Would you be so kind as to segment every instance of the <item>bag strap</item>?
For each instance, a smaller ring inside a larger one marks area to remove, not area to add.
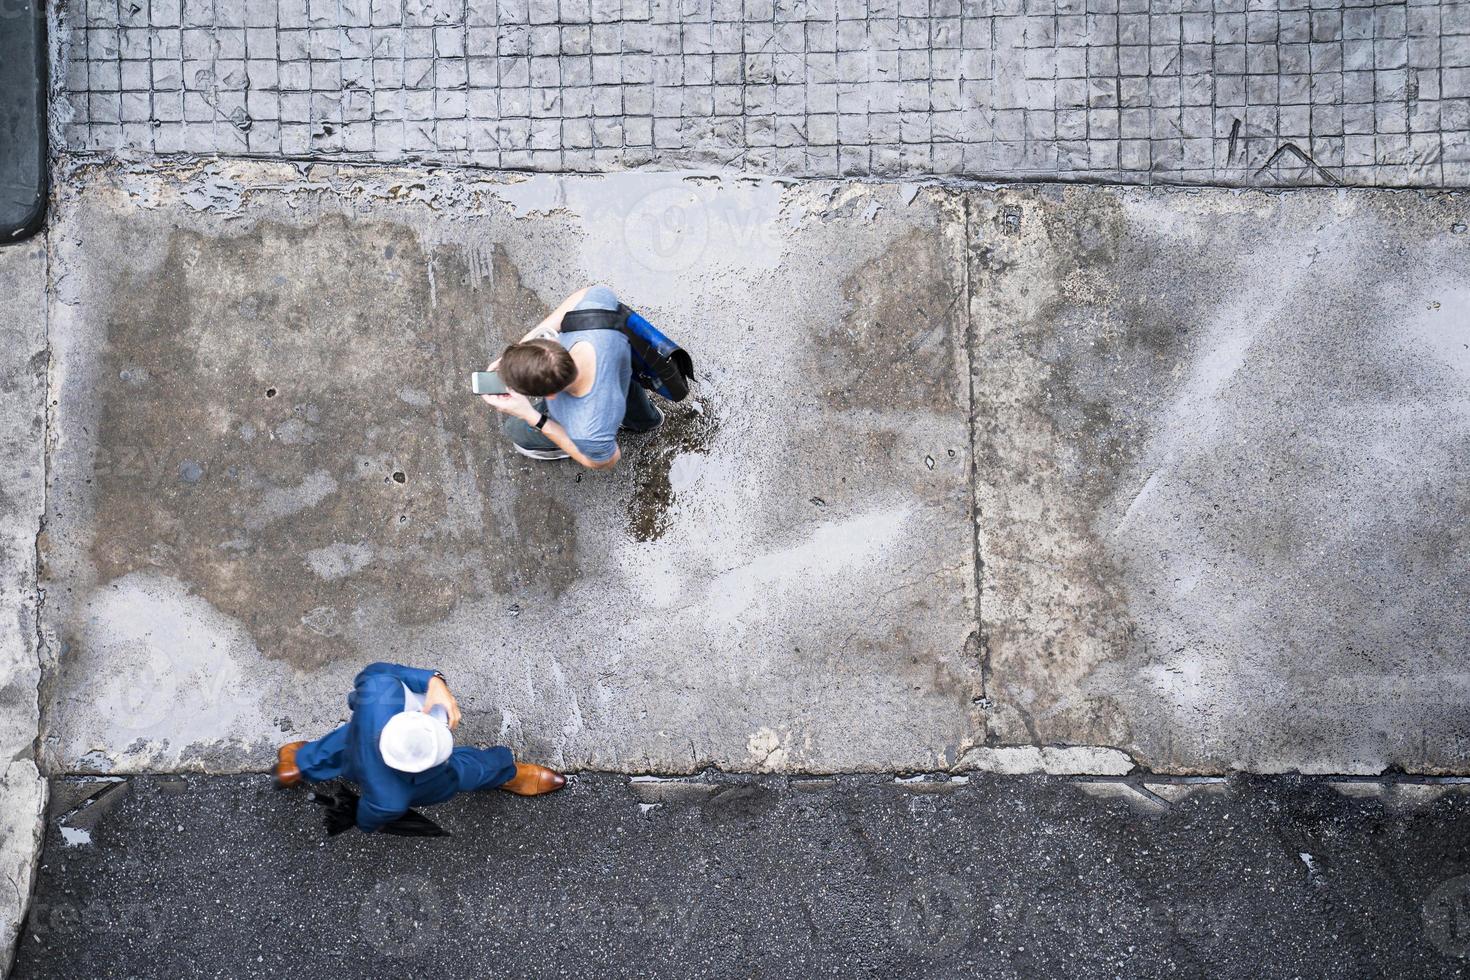
[[[617,310],[595,309],[574,310],[565,314],[560,328],[562,333],[603,329],[626,331],[627,320],[630,310],[626,305],[620,304]]]

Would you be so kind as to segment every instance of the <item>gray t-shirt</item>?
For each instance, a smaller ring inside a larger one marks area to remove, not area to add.
[[[557,336],[558,341],[568,350],[580,343],[590,344],[595,352],[595,370],[593,386],[586,394],[578,397],[562,392],[546,401],[546,413],[561,425],[580,451],[592,461],[601,462],[611,458],[617,449],[616,436],[626,413],[628,385],[631,379],[631,349],[625,336],[619,330],[592,330]],[[617,309],[620,301],[608,287],[594,286],[574,309]]]

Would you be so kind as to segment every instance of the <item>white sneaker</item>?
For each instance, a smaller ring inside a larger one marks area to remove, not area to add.
[[[523,447],[518,444],[512,443],[515,450],[522,455],[536,460],[560,460],[570,458],[568,453],[559,449],[550,449],[544,450],[530,449]]]

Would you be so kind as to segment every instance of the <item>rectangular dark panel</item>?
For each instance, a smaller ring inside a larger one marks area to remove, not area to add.
[[[46,35],[44,9],[37,0],[0,0],[0,245],[24,239],[40,228],[45,212],[46,188]]]

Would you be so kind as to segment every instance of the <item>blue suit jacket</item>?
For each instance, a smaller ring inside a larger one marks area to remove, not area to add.
[[[385,764],[378,747],[380,733],[390,718],[405,709],[404,687],[418,694],[425,694],[434,671],[381,662],[370,665],[358,674],[347,702],[353,713],[350,721],[325,737],[299,748],[296,759],[305,778],[315,781],[344,777],[357,783],[361,790],[356,823],[361,830],[370,832],[399,817],[411,807],[443,802],[460,790],[494,786],[515,774],[509,751],[457,747],[447,762],[414,775],[396,770]]]

